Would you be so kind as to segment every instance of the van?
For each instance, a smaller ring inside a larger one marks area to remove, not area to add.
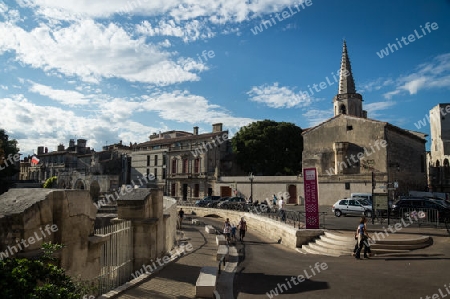
[[[372,193],[351,193],[351,199],[356,199],[361,198],[367,200],[371,205],[372,203]]]

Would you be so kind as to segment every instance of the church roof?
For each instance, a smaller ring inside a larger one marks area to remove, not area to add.
[[[325,124],[333,121],[341,117],[354,119],[358,121],[367,121],[384,125],[389,129],[405,135],[415,139],[417,139],[423,142],[426,142],[425,137],[429,136],[428,135],[423,133],[404,129],[401,128],[393,125],[387,122],[385,122],[368,118],[354,116],[352,115],[343,114],[339,114],[313,127],[306,129],[303,130],[302,135],[305,135],[321,127]]]
[[[338,94],[355,94],[356,92],[354,80],[352,73],[351,66],[347,50],[347,46],[345,40],[344,40],[343,44],[343,48],[342,55],[340,71],[339,90]]]

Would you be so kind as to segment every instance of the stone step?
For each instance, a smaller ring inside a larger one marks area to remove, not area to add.
[[[341,249],[329,248],[321,246],[315,243],[310,243],[308,244],[310,248],[315,250],[319,252],[328,253],[339,255],[342,255],[347,254],[352,251],[351,250],[345,249]]]
[[[354,233],[342,233],[337,231],[332,233],[327,231],[324,232],[325,236],[331,239],[337,240],[340,241],[349,241],[354,240]]]
[[[342,254],[337,254],[329,253],[318,251],[315,249],[310,247],[310,244],[306,245],[304,245],[301,247],[302,251],[307,253],[308,254],[324,255],[336,257],[338,257]]]
[[[354,245],[356,242],[357,241],[353,239],[351,240],[342,240],[330,238],[325,236],[321,236],[318,240],[322,240],[322,241],[327,243],[330,244],[338,245],[344,247],[354,246]]]
[[[216,267],[205,267],[201,268],[199,276],[196,282],[196,288],[195,286],[196,293],[196,297],[205,298],[214,298],[214,293],[216,289],[216,284],[218,272],[218,268]]]
[[[332,249],[341,249],[339,250],[353,249],[356,243],[356,241],[354,241],[351,245],[350,243],[346,244],[343,244],[329,243],[329,240],[325,239],[319,239],[315,240],[315,242],[316,244],[321,246],[324,247]],[[333,242],[332,240],[331,242]]]

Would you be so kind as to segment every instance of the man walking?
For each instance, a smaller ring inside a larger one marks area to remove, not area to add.
[[[182,208],[181,208],[179,212],[178,211],[178,216],[179,220],[178,218],[179,225],[179,229],[182,229],[182,223],[184,215],[184,212]]]
[[[245,238],[245,233],[247,230],[247,225],[245,220],[243,216],[241,219],[241,220],[238,225],[240,234],[240,241],[243,241],[244,236]]]

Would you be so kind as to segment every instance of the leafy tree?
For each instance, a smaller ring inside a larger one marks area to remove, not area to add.
[[[256,121],[247,126],[240,129],[232,139],[232,145],[238,164],[244,171],[264,175],[295,175],[301,172],[302,167],[301,163],[302,159],[303,144],[302,129],[294,124],[286,122],[276,122],[271,120]]]
[[[56,186],[57,180],[57,176],[53,176],[49,178],[44,182],[43,187],[44,188],[50,188],[54,187],[55,184]]]
[[[67,299],[79,299],[84,296],[82,295],[93,291],[81,283],[73,282],[71,278],[65,274],[65,271],[54,264],[56,259],[52,257],[53,252],[63,247],[59,244],[43,243],[44,255],[38,259],[16,258],[8,258],[0,261],[0,298],[9,299],[9,298],[38,299]]]
[[[5,192],[10,188],[11,183],[8,178],[15,175],[19,171],[14,164],[7,160],[9,157],[13,157],[20,152],[17,146],[17,142],[15,139],[9,140],[9,137],[3,129],[0,129],[0,189],[0,194]],[[12,158],[9,159],[14,161]]]

